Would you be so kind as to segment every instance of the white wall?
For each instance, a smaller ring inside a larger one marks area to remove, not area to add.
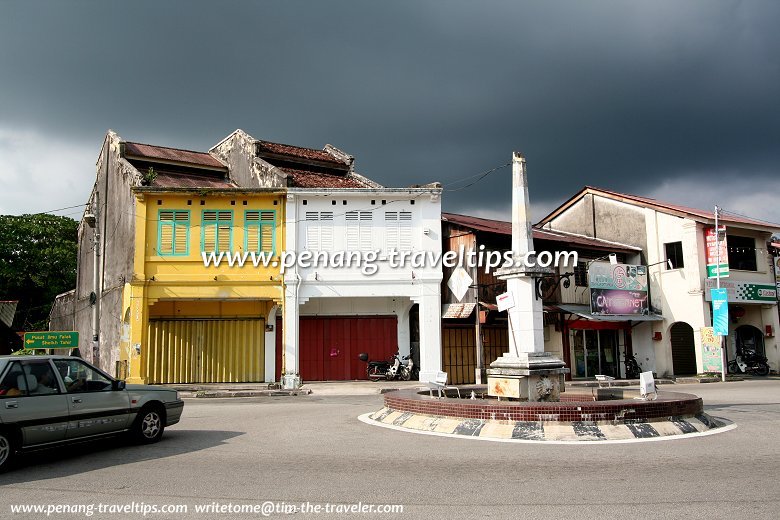
[[[679,241],[683,243],[684,268],[668,270],[663,263],[650,268],[651,302],[664,316],[664,322],[654,322],[652,332],[662,332],[662,341],[653,341],[656,361],[655,371],[661,375],[671,375],[673,371],[671,351],[670,332],[671,326],[677,322],[687,322],[693,329],[698,372],[703,372],[700,328],[711,326],[711,304],[705,299],[706,259],[704,231],[707,225],[690,220],[646,209],[646,222],[648,238],[647,264],[666,261],[664,244]],[[735,349],[733,329],[740,324],[751,324],[763,330],[765,324],[777,323],[777,307],[752,304],[739,304],[748,311],[738,324],[730,323],[729,358],[733,358]],[[757,272],[732,270],[728,280],[772,284],[774,279],[767,255],[757,250]],[[750,230],[727,227],[727,233],[755,237],[757,249],[761,249],[769,235]],[[765,344],[771,367],[776,369],[779,362],[776,338],[765,338]],[[766,307],[766,312],[761,311],[761,307]]]
[[[295,267],[285,273],[286,290],[284,320],[286,366],[289,374],[298,374],[298,316],[303,314],[352,315],[380,312],[399,315],[399,346],[405,354],[409,351],[408,324],[408,310],[414,302],[420,304],[420,381],[433,380],[441,367],[441,303],[440,299],[441,267],[430,262],[423,266],[413,266],[410,260],[404,268],[391,268],[386,261],[388,249],[400,247],[414,254],[417,261],[424,254],[441,255],[441,220],[440,189],[389,189],[311,190],[290,188],[286,208],[287,250],[301,251],[377,251],[379,255],[374,264],[379,268],[375,274],[364,274],[357,265],[347,268],[328,266]],[[395,216],[402,211],[408,218],[400,228],[397,221],[387,221],[387,214]],[[348,220],[347,212],[358,212],[359,221]]]

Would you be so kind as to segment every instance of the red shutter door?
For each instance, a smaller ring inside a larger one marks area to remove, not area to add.
[[[368,316],[366,317],[301,317],[299,326],[300,344],[300,377],[305,381],[343,380],[366,379],[366,364],[357,359],[358,353],[367,352],[371,360],[385,360],[397,352],[397,318],[393,316]]]

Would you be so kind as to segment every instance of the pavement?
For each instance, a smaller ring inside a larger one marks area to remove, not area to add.
[[[377,381],[353,380],[355,381],[305,382],[300,389],[284,390],[278,384],[256,383],[169,384],[164,386],[178,390],[182,398],[224,398],[247,397],[291,396],[312,394],[325,396],[374,395],[398,389],[417,388],[428,388],[425,384],[418,381]],[[720,382],[718,377],[686,377],[682,378],[664,378],[656,379],[656,385],[660,387],[667,385]],[[599,382],[591,380],[566,381],[566,386],[579,387],[598,387]],[[613,386],[639,386],[639,379],[619,379],[609,382]],[[750,376],[728,376],[727,383],[750,379]],[[770,376],[762,379],[780,380],[780,376]]]
[[[226,384],[222,383],[208,384],[169,384],[164,386],[178,390],[182,398],[218,398],[292,396],[314,394],[323,396],[376,395],[390,391],[400,389],[423,387],[428,388],[425,384],[418,381],[337,381],[335,382],[308,382],[303,384],[301,388],[290,390],[282,389],[277,385],[265,383],[234,383]]]

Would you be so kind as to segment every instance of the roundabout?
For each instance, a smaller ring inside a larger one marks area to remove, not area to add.
[[[703,410],[702,399],[692,394],[676,392],[659,392],[655,400],[642,400],[637,389],[594,388],[563,392],[558,402],[534,402],[497,400],[486,395],[484,386],[463,386],[458,389],[465,398],[458,398],[454,390],[448,390],[441,398],[431,396],[429,390],[401,390],[385,393],[383,409],[363,415],[358,418],[367,424],[413,433],[503,442],[570,444],[591,444],[640,442],[691,438],[725,432],[736,428],[736,424],[725,419],[708,415]]]

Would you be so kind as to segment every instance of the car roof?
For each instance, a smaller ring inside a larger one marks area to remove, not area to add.
[[[35,360],[58,359],[82,359],[74,356],[60,355],[0,355],[0,361],[27,360]]]

